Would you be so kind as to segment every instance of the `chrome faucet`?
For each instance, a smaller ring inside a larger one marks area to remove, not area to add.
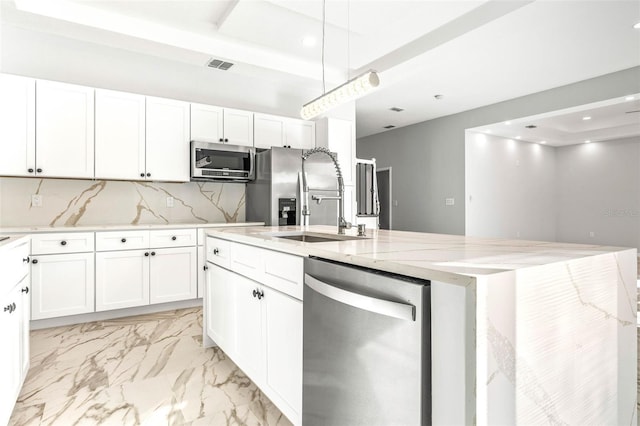
[[[306,177],[305,166],[305,161],[312,155],[318,153],[323,153],[330,157],[335,166],[338,185],[338,197],[320,196],[312,196],[312,200],[316,201],[319,205],[324,200],[338,200],[338,207],[339,211],[338,218],[338,234],[344,234],[346,229],[351,229],[351,223],[346,221],[344,214],[344,183],[341,170],[336,155],[324,147],[317,147],[303,152],[302,159],[302,171],[303,201],[302,210],[303,224],[308,224],[309,208],[309,188]]]

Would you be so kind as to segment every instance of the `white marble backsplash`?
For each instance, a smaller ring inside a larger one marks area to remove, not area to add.
[[[64,226],[126,224],[211,223],[224,223],[241,222],[245,220],[245,184],[202,182],[176,183],[88,180],[20,178],[0,178],[0,227],[31,226]],[[41,195],[42,207],[32,206],[32,195]],[[174,197],[174,207],[167,207],[167,197]]]

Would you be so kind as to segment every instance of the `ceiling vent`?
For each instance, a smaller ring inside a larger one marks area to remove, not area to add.
[[[228,62],[227,62],[217,59],[212,59],[208,62],[207,66],[212,68],[219,69],[225,71],[232,67],[235,64]]]
[[[404,111],[404,109],[397,107],[391,107],[390,110],[395,112],[399,112]]]
[[[388,125],[383,127],[386,129],[389,129],[397,127],[393,125],[392,125]]]
[[[538,127],[535,125],[528,125],[524,127],[528,129],[534,129]]]

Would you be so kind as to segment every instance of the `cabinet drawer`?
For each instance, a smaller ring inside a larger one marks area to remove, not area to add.
[[[265,285],[289,295],[300,300],[303,300],[303,278],[304,274],[303,269],[303,257],[263,249],[261,254],[264,262],[264,273],[262,281]]]
[[[154,248],[167,247],[173,247],[196,246],[196,229],[178,229],[176,230],[158,230],[150,231],[150,246]]]
[[[206,246],[206,257],[207,261],[225,268],[229,268],[229,258],[230,242],[225,240],[218,239],[213,237],[207,237]]]
[[[31,251],[32,255],[67,253],[94,251],[94,232],[86,232],[84,233],[78,232],[76,233],[57,233],[33,235],[32,238]]]
[[[229,268],[235,272],[258,281],[262,281],[265,260],[264,257],[266,250],[253,246],[237,243],[230,243],[229,262]]]
[[[107,232],[97,232],[95,237],[96,251],[132,250],[137,249],[144,249],[149,248],[149,231],[109,231]]]

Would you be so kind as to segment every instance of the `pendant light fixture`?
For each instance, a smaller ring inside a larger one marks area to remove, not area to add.
[[[323,95],[309,102],[302,107],[301,112],[301,117],[307,120],[315,117],[345,102],[356,99],[362,96],[379,85],[379,79],[377,73],[372,70],[366,72],[351,79],[326,93],[325,80],[325,67],[324,60],[325,52],[326,0],[323,0],[322,26],[322,71]],[[350,27],[348,22],[347,29],[347,37],[349,38]],[[347,56],[349,59],[349,40],[348,38],[347,51]],[[349,7],[348,0],[347,1],[347,7]]]

